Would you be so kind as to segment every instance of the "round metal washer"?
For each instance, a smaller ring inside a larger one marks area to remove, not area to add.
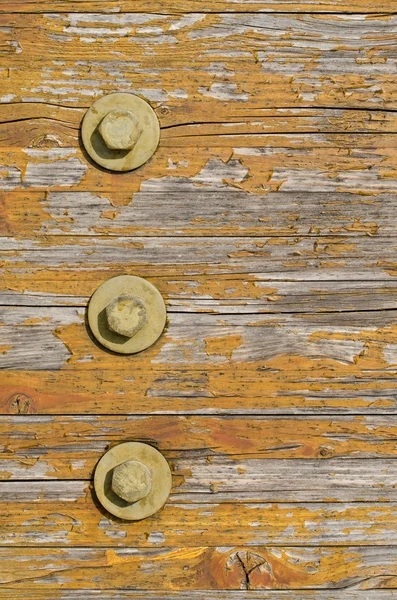
[[[117,517],[127,520],[141,520],[154,514],[164,505],[168,498],[172,484],[172,477],[169,465],[163,455],[150,445],[138,442],[124,442],[110,449],[99,461],[96,467],[94,479],[95,492],[100,502],[106,510]],[[148,495],[136,503],[128,503],[114,493],[111,488],[113,469],[128,460],[135,460],[144,464],[150,471],[152,478],[152,486]]]
[[[105,347],[115,352],[123,354],[133,354],[141,351],[154,344],[163,331],[166,321],[166,309],[164,301],[160,293],[155,286],[143,278],[127,275],[122,275],[110,279],[101,285],[94,293],[89,303],[88,310],[88,322],[91,330],[96,339]],[[106,314],[106,306],[121,294],[130,294],[144,301],[148,316],[147,323],[131,338],[127,338],[112,331],[108,326]]]
[[[82,125],[82,139],[85,149],[93,160],[104,168],[115,171],[129,171],[142,165],[153,155],[158,145],[160,137],[160,128],[158,119],[153,109],[146,101],[131,93],[112,93],[97,100],[88,110],[84,117]],[[108,148],[99,130],[100,122],[114,109],[130,111],[136,116],[142,129],[142,133],[132,150],[117,150]]]

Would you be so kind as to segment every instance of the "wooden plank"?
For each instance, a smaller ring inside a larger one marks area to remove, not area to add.
[[[7,414],[32,412],[65,413],[163,413],[216,412],[278,413],[302,411],[353,412],[394,412],[396,400],[396,311],[379,311],[313,314],[269,315],[223,315],[170,313],[168,327],[156,344],[143,353],[122,358],[105,351],[93,343],[84,323],[84,312],[80,309],[63,307],[2,308],[2,349],[1,362],[4,368],[0,393],[0,409]]]
[[[354,459],[311,460],[291,459],[229,458],[216,453],[192,452],[170,458],[168,452],[163,452],[171,464],[174,488],[169,503],[191,505],[193,510],[196,505],[219,505],[223,503],[259,503],[262,507],[264,502],[317,503],[394,501],[396,482],[393,459],[362,460]],[[57,501],[73,502],[82,495],[88,482],[72,480],[80,476],[89,459],[72,460],[65,448],[63,472],[58,472],[54,467],[50,457],[44,456],[40,462],[33,454],[15,459],[5,457],[0,462],[0,478],[12,480],[8,483],[2,482],[0,488],[0,501],[2,505],[2,512],[7,511],[7,504],[14,501],[24,513],[24,506],[45,500],[52,505]],[[57,480],[32,483],[31,478],[39,480]],[[24,484],[19,482],[27,479]]]
[[[254,591],[222,591],[212,590],[183,592],[168,590],[153,591],[149,590],[139,591],[120,589],[111,590],[89,589],[81,588],[77,590],[65,589],[65,587],[50,591],[36,587],[33,591],[28,588],[8,588],[4,586],[0,591],[0,600],[7,600],[11,597],[15,600],[33,599],[38,600],[89,600],[93,599],[110,600],[246,600],[363,600],[363,591],[357,590],[327,590],[317,591],[307,590],[303,591],[291,590],[286,591],[261,589]],[[365,589],[365,600],[395,600],[395,590],[371,590]]]
[[[316,2],[306,0],[298,2],[293,0],[245,0],[241,2],[236,2],[232,0],[216,0],[210,4],[201,0],[190,0],[184,3],[179,3],[174,0],[158,0],[154,1],[144,0],[51,0],[51,13],[73,12],[124,13],[141,11],[149,13],[183,13],[189,11],[198,11],[202,13],[220,12],[224,11],[230,13],[256,11],[260,13],[268,11],[272,13],[282,12],[301,13],[319,13],[323,12],[356,14],[363,13],[381,13],[391,14],[395,13],[395,5],[393,0],[380,0],[375,4],[365,0],[320,0]],[[0,6],[0,13],[14,12],[19,13],[47,13],[49,9],[48,3],[44,0],[9,0],[6,5]]]
[[[188,313],[233,314],[262,314],[366,311],[392,309],[396,308],[397,292],[397,281],[321,281],[317,283],[286,281],[268,282],[259,275],[219,276],[216,280],[206,275],[194,278],[179,278],[173,281],[159,277],[152,278],[166,300],[168,313]],[[48,291],[39,291],[40,287],[49,289],[48,279],[46,285],[41,279],[36,283],[31,279],[28,284],[34,291],[0,291],[0,306],[44,307],[65,306],[86,307],[90,296],[73,295]],[[71,279],[67,282],[63,281],[62,285],[67,287],[71,293],[79,284]]]
[[[194,179],[190,178],[191,190],[181,189],[181,179],[169,177],[152,190],[146,181],[141,190],[129,195],[115,191],[79,192],[71,190],[42,192],[28,191],[0,191],[0,234],[20,238],[48,235],[65,236],[176,236],[284,236],[306,235],[316,237],[341,235],[345,237],[395,235],[396,231],[394,216],[397,209],[396,193],[380,193],[366,198],[355,192],[324,191],[314,192],[309,191],[271,192],[267,194],[253,193],[238,189],[230,185],[211,186],[209,182],[204,186],[196,185]],[[218,162],[218,181],[227,174],[228,166]],[[233,177],[238,178],[236,167]]]
[[[171,110],[163,105],[154,106],[161,128],[161,145],[180,144],[187,145],[192,142],[193,136],[200,144],[203,137],[216,137],[245,136],[254,140],[265,134],[274,135],[316,133],[339,134],[394,134],[397,119],[394,112],[375,108],[364,109],[324,108],[315,106],[306,108],[250,108],[250,106],[236,106],[232,113],[222,112],[222,120],[214,121],[214,115],[203,112],[199,102],[195,105],[190,101],[178,110]],[[0,106],[0,139],[2,146],[11,147],[35,148],[58,147],[79,147],[79,131],[82,119],[91,102],[86,102],[84,108],[68,107],[57,104],[40,101],[18,102],[3,102]],[[193,119],[194,113],[201,119]]]
[[[262,459],[328,459],[357,459],[388,459],[396,457],[397,418],[393,416],[333,416],[299,417],[299,428],[294,417],[260,417],[238,416],[233,417],[154,415],[149,417],[127,416],[0,416],[0,435],[3,444],[0,462],[4,478],[5,464],[15,463],[14,468],[9,468],[11,478],[28,478],[33,468],[33,479],[39,476],[37,465],[45,478],[68,479],[89,479],[96,463],[108,447],[125,440],[138,440],[158,447],[170,461],[187,459],[191,456],[208,459],[210,465],[212,457]]]
[[[3,350],[0,360],[2,368],[42,370],[60,370],[68,363],[76,370],[97,370],[100,364],[105,368],[114,367],[120,374],[132,367],[131,363],[142,368],[157,364],[157,368],[188,367],[212,369],[221,363],[225,368],[232,363],[255,367],[261,364],[271,364],[280,356],[299,356],[304,358],[345,363],[341,367],[346,374],[350,368],[357,372],[361,365],[367,369],[383,366],[384,374],[396,364],[395,347],[396,341],[395,322],[397,311],[380,311],[335,313],[263,315],[217,315],[194,313],[170,313],[167,328],[155,346],[143,353],[121,361],[120,357],[104,353],[91,340],[86,329],[83,310],[67,307],[2,307],[0,313],[2,332],[2,343],[11,347]],[[88,355],[88,350],[93,357],[85,363],[79,364],[79,360]]]
[[[257,286],[265,285],[267,290],[276,290],[279,281],[311,282],[311,290],[321,289],[322,282],[339,281],[354,281],[370,281],[374,283],[386,282],[386,288],[396,275],[396,242],[394,237],[381,237],[363,236],[352,238],[337,235],[314,238],[310,236],[256,237],[181,237],[86,237],[59,236],[48,239],[26,239],[0,238],[2,286],[6,291],[23,292],[40,292],[88,297],[104,281],[114,276],[128,273],[148,278],[169,293],[173,289],[181,289],[187,280],[191,281],[187,288],[190,296],[200,280],[209,288],[211,280],[223,280],[222,287],[215,283],[211,287],[219,291],[218,297],[226,299],[222,292],[226,280],[233,287],[233,279],[249,280],[254,293]],[[265,296],[278,296],[271,291]]]
[[[200,495],[196,501],[192,493],[188,499],[173,500],[154,516],[139,522],[116,521],[99,506],[89,482],[42,482],[38,483],[28,482],[0,482],[1,498],[0,545],[33,546],[84,546],[149,547],[153,548],[175,546],[183,540],[184,546],[195,548],[198,538],[203,545],[287,545],[314,546],[326,544],[339,546],[360,545],[367,546],[386,545],[397,546],[397,504],[393,502],[307,502],[303,501],[285,502],[249,502],[239,499],[237,492],[232,502],[203,502]],[[299,499],[299,489],[295,497]],[[155,588],[154,581],[150,588]]]
[[[223,13],[149,14],[145,12],[134,14],[88,14],[80,13],[52,14],[0,14],[2,95],[3,101],[46,101],[66,105],[85,106],[98,96],[114,91],[127,91],[140,94],[155,104],[166,103],[169,110],[180,109],[192,115],[190,122],[203,121],[196,107],[201,102],[200,113],[216,115],[216,120],[221,121],[224,114],[243,104],[252,109],[306,106],[380,108],[396,108],[396,83],[392,75],[395,53],[393,42],[397,32],[397,18],[395,14],[325,15],[270,14],[255,12],[242,14],[227,12]],[[32,65],[28,78],[24,64]],[[293,10],[294,5],[285,3],[287,10]],[[372,10],[383,12],[378,3]],[[235,9],[238,3],[228,4]],[[318,9],[321,4],[311,3]]]
[[[268,499],[294,499],[293,490],[298,489],[306,494],[305,499],[325,500],[331,489],[335,499],[350,492],[349,501],[392,494],[394,472],[393,463],[386,459],[396,458],[397,417],[300,417],[298,428],[296,417],[250,417],[162,416],[140,417],[94,416],[58,417],[57,416],[0,417],[0,438],[3,444],[0,456],[0,475],[3,480],[42,479],[70,480],[90,478],[97,462],[108,447],[126,440],[142,441],[159,448],[172,465],[174,476],[174,494],[212,492],[211,501],[216,501],[229,490],[228,486],[235,485],[240,497],[253,498],[253,492],[266,493]],[[307,474],[289,487],[299,469],[308,470]],[[256,468],[254,479],[248,470]],[[233,481],[228,481],[228,473],[233,476]],[[276,484],[271,477],[280,477]],[[310,488],[314,478],[317,484]],[[366,470],[366,477],[362,478],[362,472]]]
[[[214,116],[200,110],[200,103],[187,102],[188,110],[177,111],[168,109],[161,103],[154,103],[154,108],[160,123],[162,138],[167,139],[192,136],[241,134],[248,135],[306,133],[352,134],[393,133],[396,125],[396,113],[374,106],[367,109],[321,107],[317,106],[307,107],[251,108],[250,104],[240,104],[234,107],[233,112],[222,112],[223,120],[215,121]],[[83,107],[67,106],[54,102],[46,102],[41,99],[35,101],[21,102],[4,99],[0,105],[0,138],[4,146],[29,146],[32,140],[29,136],[40,135],[41,147],[51,146],[51,139],[43,136],[43,128],[49,128],[48,134],[56,134],[58,147],[68,147],[67,140],[73,140],[73,146],[78,140],[77,132],[86,111],[92,103],[87,99]],[[187,116],[195,113],[203,118],[189,121]]]
[[[244,140],[239,136],[221,137],[209,139],[201,138],[203,145],[199,145],[193,136],[191,143],[196,147],[172,146],[161,146],[150,161],[141,168],[122,177],[96,168],[88,162],[79,148],[12,148],[0,150],[0,190],[7,192],[19,190],[61,192],[67,188],[73,191],[93,193],[87,200],[97,203],[96,197],[112,198],[115,188],[118,192],[117,203],[128,205],[137,191],[170,193],[178,191],[184,193],[189,204],[199,192],[236,192],[241,191],[265,196],[272,192],[304,193],[341,193],[356,194],[364,204],[380,194],[395,194],[397,190],[396,177],[397,168],[396,155],[397,137],[393,135],[361,136],[343,136],[341,141],[334,139],[320,140],[318,146],[311,136],[302,134],[294,136],[246,136]],[[109,206],[109,211],[98,224],[102,230],[106,224],[101,221],[117,218],[117,206]],[[67,213],[63,215],[66,232],[70,227],[70,219]],[[268,218],[269,208],[263,207],[260,218]],[[205,220],[206,215],[196,211],[193,218]],[[373,233],[373,221],[368,233]],[[250,195],[246,195],[246,202],[250,201]]]
[[[109,598],[137,597],[127,595],[158,586],[164,591],[163,599],[179,590],[206,590],[203,598],[213,598],[210,589],[245,590],[244,595],[234,594],[221,595],[222,600],[261,599],[299,598],[306,600],[356,600],[361,598],[389,600],[388,594],[396,587],[396,549],[392,547],[364,548],[351,547],[343,548],[298,548],[294,547],[264,548],[259,546],[248,549],[228,547],[220,548],[176,548],[147,550],[112,548],[13,549],[9,548],[0,550],[2,586],[40,592],[51,586],[51,591],[62,593],[63,588],[79,590],[86,589],[106,591],[118,588],[120,594]],[[302,595],[285,594],[287,590],[302,590]],[[368,588],[379,590],[379,596],[372,593]],[[284,590],[284,595],[278,594],[272,590]],[[318,588],[335,588],[326,592]],[[321,594],[315,595],[316,588]],[[29,567],[26,573],[26,562]]]

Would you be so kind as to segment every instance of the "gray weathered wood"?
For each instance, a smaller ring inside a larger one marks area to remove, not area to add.
[[[316,502],[331,501],[338,502],[395,500],[395,489],[397,485],[397,475],[394,459],[361,460],[355,459],[306,460],[270,459],[233,459],[214,454],[192,452],[183,458],[177,457],[170,459],[174,478],[173,502],[195,503],[244,502],[296,502]],[[33,452],[25,458],[5,459],[0,460],[0,477],[4,479],[27,480],[24,484],[14,481],[0,483],[0,503],[14,502],[32,503],[44,497],[50,502],[63,498],[72,502],[88,483],[60,480],[49,459],[36,460]],[[85,459],[67,461],[67,448],[65,464],[69,465],[71,479]],[[29,479],[57,480],[32,484]]]
[[[1,499],[3,517],[0,527],[0,546],[24,546],[29,547],[52,546],[82,546],[101,547],[106,545],[126,548],[143,547],[172,547],[183,539],[183,546],[194,548],[199,544],[208,546],[247,545],[279,545],[312,546],[330,545],[343,546],[356,545],[372,547],[379,545],[397,546],[397,504],[393,502],[269,502],[249,502],[236,496],[233,502],[222,501],[218,503],[202,502],[200,496],[196,501],[193,494],[187,502],[183,498],[167,503],[159,513],[145,521],[132,523],[114,519],[105,511],[101,511],[89,482],[57,482],[29,482],[1,483],[0,487],[9,490]]]
[[[115,590],[91,589],[68,590],[64,587],[55,593],[57,600],[104,600],[395,600],[396,590],[392,589],[386,590],[377,589],[371,590],[325,590],[319,591],[307,590],[303,591],[293,590],[284,591],[276,590],[236,591],[232,590],[222,591],[211,590],[182,592],[159,591],[140,591],[116,589]],[[54,600],[54,591],[42,589],[31,590],[27,589],[21,590],[4,586],[0,591],[0,600],[31,600]]]
[[[397,311],[387,311],[307,314],[299,315],[224,315],[220,318],[211,314],[170,313],[168,327],[158,342],[158,351],[151,361],[152,365],[180,367],[196,363],[202,367],[235,363],[264,363],[280,355],[297,355],[310,358],[325,359],[354,364],[357,356],[364,351],[366,343],[363,332],[371,339],[374,331],[386,329],[396,323]],[[36,370],[59,370],[71,356],[71,351],[56,333],[60,328],[75,324],[80,326],[80,335],[86,339],[89,334],[86,328],[83,309],[71,307],[1,307],[0,313],[1,340],[5,350],[0,356],[0,368]],[[392,338],[389,343],[386,336],[384,340],[384,353],[385,363],[383,377],[390,377],[391,384],[394,388],[394,376],[397,366],[397,347]],[[232,339],[236,342],[229,352],[219,352],[208,350],[208,339]],[[96,370],[96,362],[91,360],[81,368]],[[124,369],[124,363],[120,363],[120,368]],[[79,369],[78,364],[73,367]]]
[[[65,591],[66,598],[77,597],[81,589],[101,590],[100,598],[155,598],[168,600],[173,597],[227,600],[289,598],[295,600],[356,600],[380,598],[389,600],[395,588],[396,550],[392,547],[348,547],[344,549],[328,547],[312,548],[286,547],[256,547],[247,549],[228,547],[199,547],[194,550],[182,547],[159,549],[111,548],[97,548],[0,549],[2,588],[25,588],[45,594],[50,588],[56,598]],[[164,594],[152,590],[146,597],[146,589],[154,579]],[[230,588],[222,594],[215,589],[220,585]],[[26,574],[25,566],[28,561],[33,569]],[[286,569],[279,568],[283,558]],[[373,593],[368,587],[377,592],[379,596]],[[178,590],[186,590],[179,595]]]
[[[152,282],[160,288],[167,304],[167,312],[226,314],[260,314],[332,312],[344,312],[395,309],[397,305],[397,281],[322,281],[309,283],[302,281],[280,281],[269,283],[266,279],[256,275],[248,275],[244,277],[228,275],[219,278],[215,283],[211,277],[184,278],[176,289],[170,276],[167,282],[161,277],[153,277]],[[90,295],[65,294],[40,291],[23,292],[5,290],[0,292],[0,306],[51,307],[57,306],[86,308]],[[217,284],[210,289],[205,289],[206,281]]]
[[[91,281],[99,283],[101,278],[105,279],[125,271],[148,277],[164,277],[176,279],[180,274],[190,279],[203,275],[218,277],[226,275],[251,275],[271,281],[289,280],[310,282],[350,280],[392,281],[397,272],[396,259],[397,243],[394,237],[362,237],[352,240],[339,236],[316,239],[307,236],[279,237],[276,242],[270,237],[180,238],[122,237],[114,238],[94,237],[62,238],[54,245],[38,238],[31,240],[8,238],[0,238],[0,251],[3,257],[2,272],[6,276],[11,268],[15,279],[46,270],[49,274],[45,281],[56,281],[59,287],[63,281],[67,281],[72,273],[81,278],[81,288]],[[63,293],[68,293],[68,289],[58,289]]]
[[[68,235],[189,235],[203,235],[203,231],[217,235],[256,235],[279,236],[312,235],[317,237],[324,235],[354,237],[367,234],[394,234],[396,230],[394,215],[397,209],[396,195],[388,193],[376,195],[365,201],[358,193],[345,193],[334,191],[310,191],[310,182],[299,181],[302,188],[306,185],[307,191],[275,192],[261,195],[249,193],[222,182],[222,175],[233,184],[233,169],[221,163],[217,166],[218,180],[206,182],[204,187],[198,184],[198,178],[183,178],[170,176],[157,181],[143,183],[140,191],[130,194],[130,204],[112,207],[118,201],[118,193],[110,190],[99,194],[94,192],[52,191],[45,195],[38,192],[30,192],[27,197],[31,207],[44,211],[40,227],[35,221],[35,211],[26,213],[26,197],[11,191],[3,201],[6,205],[3,227],[12,234],[13,221],[30,223],[36,234]],[[285,173],[286,178],[297,178],[297,173]],[[13,214],[13,218],[7,225],[7,214]],[[234,177],[238,180],[238,170],[234,169]]]

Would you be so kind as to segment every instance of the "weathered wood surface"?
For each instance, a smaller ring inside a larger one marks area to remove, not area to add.
[[[201,110],[218,105],[229,111],[236,104],[245,103],[251,109],[315,105],[319,106],[395,107],[396,86],[392,73],[395,56],[393,41],[397,31],[396,16],[362,14],[355,17],[341,14],[336,16],[251,13],[226,13],[221,14],[190,13],[183,16],[179,14],[64,14],[0,15],[4,75],[2,91],[6,101],[46,100],[60,104],[85,106],[93,98],[115,89],[140,93],[155,103],[171,101],[171,106],[182,106],[189,111],[189,103],[202,102]],[[28,58],[32,67],[27,81],[24,68]]]
[[[359,590],[349,590],[341,589],[320,591],[308,590],[301,591],[297,590],[280,591],[263,589],[252,591],[238,591],[230,590],[226,591],[213,590],[180,592],[170,590],[154,592],[149,590],[138,591],[122,589],[107,590],[85,589],[81,586],[78,590],[65,589],[65,585],[60,588],[51,591],[37,588],[33,590],[17,588],[7,588],[6,584],[0,591],[0,600],[8,600],[12,596],[13,600],[23,600],[27,599],[42,600],[89,600],[93,599],[110,600],[365,600],[395,600],[395,589],[365,589],[365,594]],[[250,571],[248,565],[245,570]]]
[[[78,274],[83,297],[92,290],[93,283],[84,279],[100,281],[100,277],[110,277],[115,273],[130,271],[145,277],[190,278],[207,275],[208,279],[223,276],[257,275],[263,279],[278,280],[313,281],[313,285],[319,281],[380,280],[393,281],[397,271],[395,256],[397,242],[395,237],[384,237],[360,236],[353,239],[337,235],[315,238],[308,236],[256,237],[199,237],[191,238],[168,237],[164,238],[142,237],[81,237],[75,238],[62,236],[29,240],[12,238],[0,238],[2,281],[3,290],[15,282],[24,291],[29,291],[29,279],[52,281],[67,281],[69,273]],[[71,293],[64,289],[58,289],[62,293]]]
[[[268,509],[263,502],[295,502],[298,496],[300,502],[334,503],[339,502],[386,502],[395,500],[396,477],[393,460],[311,460],[239,459],[225,457],[219,454],[212,454],[202,457],[199,453],[191,452],[185,457],[170,458],[174,486],[169,500],[170,504],[195,506],[199,503],[219,506],[223,503],[259,503],[266,516]],[[62,471],[52,468],[51,459],[39,461],[31,455],[18,460],[5,459],[0,462],[0,476],[11,481],[0,483],[0,502],[4,505],[11,502],[17,503],[17,512],[27,505],[33,505],[31,509],[38,510],[35,503],[43,501],[50,504],[50,510],[57,501],[73,502],[83,494],[89,503],[88,481],[76,481],[87,462],[83,459],[76,460],[65,458]],[[58,481],[32,483],[31,479],[52,479],[58,477]],[[61,480],[62,476],[73,480]],[[170,453],[164,452],[167,459]]]
[[[106,352],[93,342],[85,324],[84,310],[73,307],[4,307],[1,311],[3,352],[0,359],[4,370],[0,395],[2,412],[98,413],[195,412],[241,412],[245,413],[313,411],[317,410],[361,412],[393,412],[396,402],[396,311],[389,310],[381,311],[307,314],[219,315],[191,313],[170,313],[167,329],[157,343],[144,353],[124,358]]]
[[[339,459],[339,465],[348,464],[354,474],[353,465],[382,465],[381,459],[396,459],[397,417],[389,416],[300,417],[299,428],[295,417],[254,417],[250,416],[234,417],[156,415],[143,417],[131,416],[28,416],[0,416],[0,438],[5,441],[0,458],[2,478],[24,479],[29,472],[33,473],[31,478],[84,479],[91,477],[95,464],[106,448],[124,440],[138,440],[158,447],[170,460],[206,457],[210,469],[213,460],[247,460],[288,459],[292,465],[302,464],[301,459],[325,459],[325,469],[332,470],[335,459]],[[5,474],[5,464],[9,465],[9,472]],[[275,461],[279,465],[285,465],[285,461]],[[377,458],[377,461],[359,460]]]
[[[397,208],[396,194],[389,192],[363,198],[359,191],[344,192],[323,190],[316,192],[310,191],[310,181],[300,181],[301,190],[252,194],[225,182],[227,177],[238,179],[240,164],[214,161],[207,167],[218,180],[203,186],[196,178],[168,177],[158,181],[145,182],[138,192],[127,194],[111,190],[98,192],[55,191],[41,192],[29,190],[0,192],[1,234],[19,238],[54,236],[181,236],[258,236],[310,236],[316,239],[325,236],[351,238],[365,235],[377,237],[395,235],[396,229],[394,218]],[[373,185],[383,185],[375,175],[372,180]],[[291,171],[284,174],[292,179],[298,174]],[[361,184],[358,180],[355,185],[359,188]]]
[[[300,598],[299,595],[265,593],[265,589],[304,590],[303,600],[365,599],[378,598],[366,590],[379,589],[379,598],[389,600],[385,588],[395,591],[397,583],[396,575],[397,561],[396,549],[392,547],[303,548],[289,547],[265,548],[258,546],[251,548],[207,548],[203,547],[147,550],[111,548],[50,549],[26,549],[24,556],[20,556],[20,549],[0,549],[1,578],[5,585],[33,590],[51,587],[61,593],[63,587],[78,589],[88,589],[137,588],[143,590],[159,587],[164,590],[167,599],[167,591],[220,589],[252,591],[244,596],[247,600],[260,599]],[[326,587],[334,588],[331,592],[322,592],[318,597],[312,590]],[[229,594],[227,600],[240,600],[239,595]],[[346,595],[338,596],[335,588],[347,591]],[[206,591],[204,598],[217,598],[212,593]],[[252,590],[261,590],[254,596]]]
[[[20,501],[16,484],[8,483],[1,484],[9,493],[1,494],[3,519],[0,525],[0,541],[3,546],[84,546],[101,547],[107,545],[119,547],[154,547],[183,545],[194,548],[200,543],[204,545],[290,545],[314,546],[327,544],[345,546],[353,544],[366,546],[383,545],[397,545],[397,504],[393,502],[281,502],[250,502],[238,498],[238,493],[233,503],[224,498],[220,503],[197,501],[192,496],[187,503],[182,499],[167,503],[161,511],[141,522],[117,521],[102,509],[87,482],[76,482],[66,485],[56,482],[22,485]],[[24,494],[23,487],[29,487]]]
[[[392,600],[397,587],[396,420],[397,385],[396,132],[397,91],[395,78],[397,19],[394,1],[342,0],[275,0],[202,2],[93,0],[14,0],[0,5],[0,289],[0,564],[0,598],[135,600]],[[120,176],[94,167],[80,147],[79,128],[85,111],[95,98],[112,91],[133,91],[149,100],[161,121],[161,144],[153,159],[137,171]],[[149,278],[165,297],[169,317],[165,333],[150,350],[132,357],[118,357],[95,345],[85,325],[85,306],[99,283],[124,272]],[[140,523],[118,522],[100,508],[91,487],[95,463],[109,446],[131,439],[149,442],[163,451],[173,470],[173,491],[163,511]]]
[[[130,91],[144,96],[166,114],[182,112],[187,123],[214,121],[222,123],[224,115],[242,109],[251,117],[264,108],[317,106],[335,108],[396,109],[396,86],[393,70],[395,51],[393,43],[397,29],[396,15],[371,15],[350,16],[271,14],[258,13],[165,15],[161,14],[71,14],[0,15],[0,21],[3,51],[0,66],[3,102],[46,102],[75,107],[87,107],[93,99],[111,91]],[[57,145],[57,135],[50,134],[49,142]],[[31,66],[28,79],[25,67],[27,60]],[[45,129],[38,137],[46,139]],[[179,138],[183,146],[187,141]]]
[[[381,13],[391,14],[395,13],[395,0],[378,0],[376,4],[367,0],[319,0],[315,2],[311,0],[244,0],[240,2],[233,0],[216,0],[211,3],[200,0],[188,0],[188,2],[179,2],[172,0],[52,0],[50,8],[52,13],[73,12],[124,13],[133,13],[137,11],[143,11],[147,13],[182,13],[190,11],[198,11],[203,13],[218,12],[261,12],[267,11],[271,12],[310,13],[324,12],[337,13]],[[5,4],[0,6],[0,13],[20,12],[24,13],[35,12],[49,13],[49,6],[46,0],[10,0]]]
[[[397,283],[394,279],[373,281],[339,281],[335,280],[311,282],[305,281],[270,281],[259,274],[242,274],[228,275],[224,274],[215,278],[205,275],[188,278],[169,279],[159,276],[150,278],[166,300],[169,313],[182,313],[191,312],[216,314],[291,313],[344,312],[396,309]],[[86,307],[89,300],[90,293],[95,291],[95,281],[87,275],[87,281],[77,284],[71,273],[69,279],[60,277],[49,279],[52,272],[48,271],[46,280],[28,279],[29,272],[24,274],[24,284],[19,281],[17,287],[15,279],[6,285],[8,289],[1,292],[1,306],[40,307],[72,306],[82,308]],[[10,274],[3,271],[4,278],[9,280]],[[64,289],[63,294],[59,289],[60,284]]]

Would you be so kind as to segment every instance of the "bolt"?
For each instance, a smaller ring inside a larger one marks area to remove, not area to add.
[[[150,492],[152,485],[152,478],[151,473],[147,467],[141,462],[133,460],[129,460],[113,468],[113,472],[111,488],[114,493],[127,502],[134,503],[146,497]]]
[[[141,299],[128,294],[121,294],[106,306],[106,313],[109,329],[118,334],[127,338],[131,338],[143,328],[148,323],[148,316],[146,307],[144,303]]]
[[[133,112],[126,110],[116,109],[111,111],[104,117],[99,126],[99,130],[108,148],[115,150],[127,150],[132,149],[137,142],[143,132],[142,128],[136,116]]]

